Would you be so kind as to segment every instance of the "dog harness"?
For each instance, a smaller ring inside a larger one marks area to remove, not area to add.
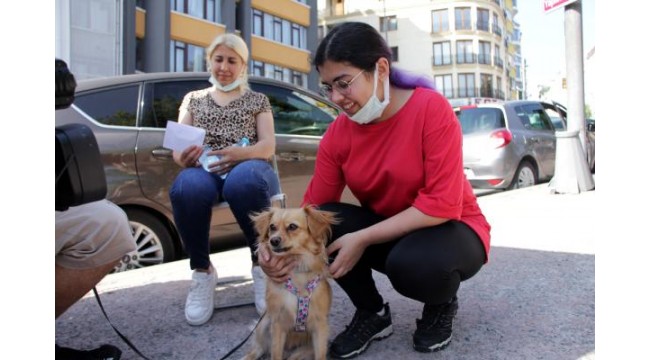
[[[321,279],[321,275],[317,275],[317,276],[308,282],[306,286],[307,296],[300,296],[299,291],[290,278],[285,282],[285,288],[290,292],[297,296],[297,312],[295,325],[294,330],[298,332],[306,332],[306,322],[308,315],[310,299],[314,289],[316,288]]]

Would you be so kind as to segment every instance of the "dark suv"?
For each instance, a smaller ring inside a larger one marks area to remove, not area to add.
[[[79,81],[74,102],[70,108],[56,111],[56,126],[68,123],[84,123],[92,129],[99,145],[108,184],[107,199],[122,207],[128,215],[138,247],[137,251],[123,261],[118,270],[124,270],[176,260],[185,257],[174,222],[168,190],[180,168],[173,160],[171,150],[162,147],[167,120],[177,121],[179,106],[185,94],[192,90],[209,87],[209,73],[181,73],[155,73],[130,75]],[[252,89],[267,95],[273,108],[276,137],[276,159],[283,191],[286,195],[288,208],[300,206],[302,197],[313,172],[316,153],[322,135],[340,110],[332,103],[316,94],[290,84],[265,78],[251,77],[249,82]],[[212,218],[211,243],[213,251],[246,245],[241,231],[227,205],[222,204],[214,207]],[[346,189],[347,201],[355,201]]]

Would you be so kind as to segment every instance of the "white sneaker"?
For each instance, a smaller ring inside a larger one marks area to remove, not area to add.
[[[265,298],[266,292],[266,276],[260,266],[253,266],[252,271],[253,284],[255,303],[256,309],[260,317],[266,310],[266,302]]]
[[[186,300],[185,309],[185,314],[187,322],[191,325],[202,325],[210,319],[213,313],[214,307],[214,295],[218,277],[217,276],[216,269],[212,269],[211,273],[201,272],[194,270],[192,276],[192,283]]]

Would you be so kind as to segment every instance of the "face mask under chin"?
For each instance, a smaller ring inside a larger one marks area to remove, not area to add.
[[[211,75],[209,79],[209,82],[216,88],[220,90],[225,92],[229,92],[239,88],[242,82],[241,77],[237,78],[236,80],[231,83],[224,86],[219,83],[214,76],[215,75]]]
[[[376,67],[373,75],[374,79],[373,95],[371,97],[362,108],[353,115],[348,115],[349,118],[359,124],[366,124],[380,117],[390,101],[389,84],[388,78],[384,80],[384,102],[379,101],[377,94],[378,72],[378,67]]]

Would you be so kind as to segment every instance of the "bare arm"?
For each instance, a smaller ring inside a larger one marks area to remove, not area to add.
[[[202,151],[202,147],[194,145],[190,146],[181,152],[173,151],[173,159],[179,166],[184,167],[189,167],[196,166]],[[191,113],[185,109],[181,109],[179,113],[178,123],[188,125],[193,125],[193,119]]]

